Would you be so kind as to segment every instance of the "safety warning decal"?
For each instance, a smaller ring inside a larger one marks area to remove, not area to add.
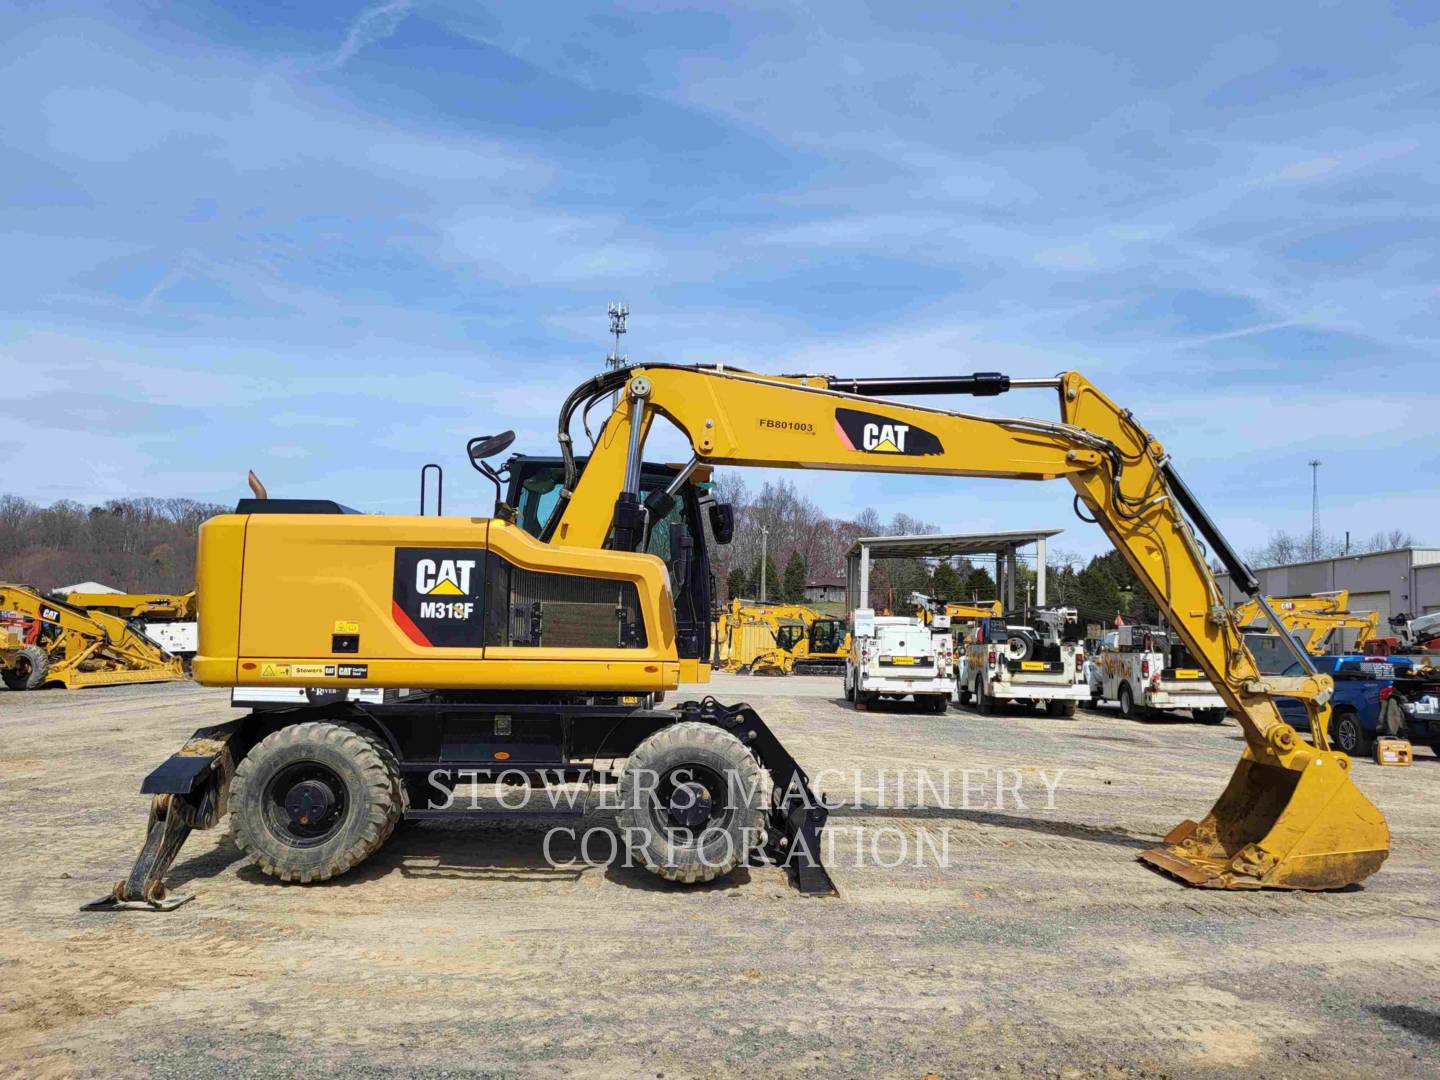
[[[391,617],[413,643],[426,647],[479,647],[482,643],[484,552],[473,549],[396,548]]]
[[[905,424],[884,416],[847,408],[836,408],[835,429],[840,442],[846,449],[866,453],[911,456],[929,456],[943,453],[943,445],[934,434],[912,424]]]

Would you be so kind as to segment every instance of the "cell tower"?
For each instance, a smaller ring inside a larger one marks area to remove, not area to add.
[[[606,358],[606,366],[608,370],[616,370],[627,365],[629,356],[620,354],[620,337],[627,332],[628,306],[624,301],[609,303],[608,310],[610,325],[610,332],[614,337],[614,346],[612,352]]]
[[[1312,560],[1319,557],[1320,537],[1320,523],[1318,505],[1318,469],[1323,462],[1319,459],[1312,459],[1308,463],[1312,470],[1312,525],[1310,545],[1310,556]]]

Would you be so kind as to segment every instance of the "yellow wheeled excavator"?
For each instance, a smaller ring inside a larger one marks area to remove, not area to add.
[[[381,706],[345,700],[256,714],[199,732],[141,787],[154,796],[146,844],[133,871],[101,905],[171,907],[161,877],[190,828],[214,826],[229,805],[238,844],[263,871],[286,880],[319,881],[349,869],[381,845],[397,820],[467,814],[446,791],[456,769],[506,771],[535,786],[551,776],[618,783],[619,823],[636,859],[662,877],[685,883],[720,877],[761,847],[794,871],[802,892],[832,889],[817,848],[827,812],[799,766],[754,709],[705,700],[658,707],[682,682],[709,678],[710,574],[704,511],[715,542],[728,542],[734,515],[696,491],[690,475],[710,464],[1068,481],[1078,514],[1100,524],[1239,721],[1246,747],[1226,790],[1201,822],[1184,821],[1139,858],[1190,885],[1220,888],[1340,889],[1374,874],[1389,853],[1386,820],[1351,782],[1349,759],[1325,742],[1332,683],[1294,646],[1300,676],[1262,676],[1206,562],[1214,556],[1264,609],[1257,581],[1182,481],[1162,444],[1079,374],[1020,380],[999,374],[877,379],[762,375],[715,367],[648,365],[601,374],[577,388],[560,408],[559,459],[514,456],[498,469],[491,464],[514,436],[472,439],[470,459],[496,486],[497,514],[490,518],[361,516],[327,501],[252,498],[202,526],[199,547],[200,645],[193,672],[207,686],[430,687]],[[1021,390],[1046,391],[1059,406],[1059,420],[988,418],[891,400],[891,396],[992,395]],[[690,463],[667,470],[644,463],[645,442],[657,418],[675,425],[692,447]],[[572,420],[615,394],[619,399],[586,458],[573,451]],[[1281,718],[1276,697],[1300,699],[1309,715],[1313,745]],[[623,772],[611,777],[600,763],[624,759]]]
[[[103,611],[94,611],[44,595],[27,586],[0,583],[0,611],[17,615],[19,625],[11,625],[0,639],[0,678],[10,690],[27,690],[55,684],[71,689],[95,686],[180,680],[184,678],[183,663],[145,635],[140,624]]]

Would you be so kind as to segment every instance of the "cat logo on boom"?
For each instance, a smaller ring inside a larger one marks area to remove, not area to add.
[[[929,456],[943,453],[943,446],[935,435],[913,424],[902,423],[891,418],[854,409],[836,408],[835,431],[845,449],[864,453],[909,456]]]

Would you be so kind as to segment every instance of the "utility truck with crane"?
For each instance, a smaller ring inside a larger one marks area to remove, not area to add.
[[[1102,637],[1088,667],[1088,685],[1091,702],[1114,701],[1122,715],[1131,718],[1148,713],[1190,712],[1194,719],[1204,723],[1221,723],[1226,715],[1225,702],[1181,644],[1162,627],[1135,624],[1120,627]]]
[[[798,764],[755,709],[705,700],[655,700],[709,674],[710,564],[695,470],[721,465],[1068,481],[1079,512],[1102,527],[1241,723],[1245,750],[1224,794],[1201,821],[1183,821],[1139,858],[1190,885],[1218,888],[1340,889],[1374,874],[1389,853],[1386,820],[1350,780],[1350,760],[1327,746],[1324,721],[1332,685],[1297,648],[1298,676],[1266,676],[1257,670],[1207,563],[1216,557],[1250,595],[1259,585],[1183,483],[1162,444],[1079,374],[1017,380],[1001,374],[861,379],[655,364],[603,373],[577,387],[559,410],[560,461],[515,457],[499,470],[489,463],[513,436],[472,439],[468,455],[497,487],[495,517],[364,516],[327,500],[248,499],[202,526],[199,544],[200,646],[193,673],[203,685],[429,687],[389,705],[347,701],[261,712],[200,731],[142,784],[152,800],[145,844],[133,870],[99,906],[173,907],[162,878],[191,828],[213,828],[229,810],[238,847],[269,876],[315,882],[346,872],[381,846],[401,818],[469,817],[467,800],[445,797],[477,775],[506,776],[541,790],[550,782],[617,783],[621,833],[640,862],[661,877],[686,884],[724,876],[760,847],[793,870],[802,891],[831,891],[818,846],[827,811]],[[890,399],[926,395],[996,395],[1022,389],[1045,390],[1060,407],[1058,421],[974,416]],[[694,456],[675,470],[646,467],[643,451],[653,424],[662,419],[680,429]],[[572,420],[613,395],[618,399],[584,463],[573,450]],[[1310,745],[1275,710],[1277,696],[1301,700],[1316,734]],[[513,491],[551,489],[548,515],[499,499],[506,472]],[[716,542],[728,541],[733,515],[712,503],[708,520]]]
[[[862,712],[882,700],[899,701],[908,698],[933,713],[945,713],[951,695],[953,652],[948,616],[877,616],[873,609],[864,608],[853,611],[851,642],[845,670],[845,696]]]
[[[1056,717],[1073,717],[1078,704],[1090,698],[1085,671],[1085,655],[1077,614],[1073,608],[1041,609],[1019,618],[984,618],[978,621],[973,634],[968,638],[956,676],[956,696],[963,705],[973,701],[978,712],[989,715],[1002,705],[1033,705]]]

